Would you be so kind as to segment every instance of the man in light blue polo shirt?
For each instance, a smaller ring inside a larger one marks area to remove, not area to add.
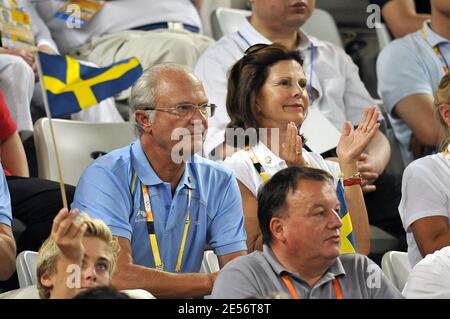
[[[214,110],[214,105],[209,104],[201,82],[184,66],[173,64],[161,64],[146,70],[133,88],[130,101],[135,111],[136,127],[140,138],[128,146],[114,151],[100,158],[87,168],[80,180],[76,190],[73,206],[96,218],[104,220],[118,240],[121,247],[118,260],[118,269],[113,280],[113,285],[119,289],[144,288],[158,297],[176,297],[199,296],[210,294],[216,274],[199,274],[205,245],[209,245],[218,256],[220,267],[234,258],[246,253],[246,236],[243,225],[242,203],[236,180],[231,172],[215,163],[193,154],[201,150],[208,123],[208,117]]]
[[[0,164],[0,212],[0,280],[3,281],[8,279],[13,273],[15,269],[15,265],[16,247],[14,238],[11,230],[12,214],[11,209],[10,196],[6,180],[1,163]]]
[[[423,28],[391,43],[380,53],[377,63],[378,91],[388,111],[395,134],[401,145],[401,152],[406,165],[414,159],[430,153],[432,148],[438,143],[442,129],[435,119],[434,114],[433,98],[441,78],[448,72],[450,60],[450,0],[431,0],[432,11],[430,20],[424,21]]]

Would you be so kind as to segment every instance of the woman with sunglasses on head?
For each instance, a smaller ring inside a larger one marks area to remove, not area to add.
[[[345,195],[351,216],[358,253],[368,254],[370,250],[370,232],[367,213],[361,188],[361,179],[356,162],[379,128],[377,121],[379,114],[374,107],[367,109],[358,128],[352,132],[352,127],[349,122],[345,122],[337,150],[339,163],[326,161],[318,154],[306,151],[303,147],[305,141],[298,132],[307,115],[309,100],[307,90],[307,80],[302,67],[303,59],[299,52],[288,50],[280,44],[258,44],[249,48],[246,53],[231,69],[228,80],[227,111],[230,117],[226,139],[227,144],[236,147],[243,146],[243,148],[224,161],[224,165],[232,169],[237,177],[243,201],[248,250],[262,249],[262,238],[257,219],[257,193],[260,186],[279,170],[292,166],[309,166],[322,169],[332,174],[338,180],[340,172],[344,177]]]
[[[400,216],[407,234],[408,256],[412,268],[425,256],[450,245],[450,210],[449,206],[450,198],[450,73],[442,78],[434,100],[436,117],[444,131],[441,141],[441,145],[437,148],[441,152],[412,161],[404,171],[402,183],[402,197],[399,207]]]

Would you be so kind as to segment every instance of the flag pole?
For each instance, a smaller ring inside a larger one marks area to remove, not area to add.
[[[39,52],[35,50],[36,61],[39,79],[40,79],[40,86],[43,96],[44,104],[47,116],[49,120],[50,132],[51,132],[52,142],[54,152],[57,166],[61,195],[64,208],[68,208],[67,200],[64,182],[63,171],[61,166],[60,161],[59,153],[57,148],[56,139],[53,127],[51,114],[48,102],[48,99],[44,85],[44,81],[39,56]]]

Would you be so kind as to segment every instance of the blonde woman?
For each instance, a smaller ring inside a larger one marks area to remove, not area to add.
[[[443,129],[443,134],[439,148],[440,152],[414,161],[405,169],[402,184],[402,199],[399,206],[399,210],[403,225],[407,233],[408,253],[410,263],[412,267],[424,257],[446,246],[450,246],[450,229],[449,225],[450,209],[450,74],[446,74],[442,79],[435,96],[435,111],[437,119]]]
[[[37,271],[39,296],[43,299],[62,299],[71,298],[80,292],[96,286],[109,286],[116,266],[118,246],[117,242],[113,240],[111,232],[104,222],[98,219],[91,219],[85,214],[80,214],[75,208],[69,212],[66,208],[60,210],[54,220],[51,235],[39,249]]]

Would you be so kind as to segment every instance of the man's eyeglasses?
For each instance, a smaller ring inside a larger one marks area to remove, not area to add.
[[[258,43],[260,44],[255,44],[246,49],[245,54],[246,55],[252,54],[255,53],[260,50],[270,45],[266,44]]]
[[[149,108],[145,110],[150,111],[162,111],[170,113],[175,115],[179,117],[187,117],[187,116],[191,117],[195,114],[196,110],[200,111],[202,115],[209,117],[213,116],[215,112],[216,105],[207,103],[200,106],[195,105],[191,104],[180,104],[174,107],[168,108]]]

